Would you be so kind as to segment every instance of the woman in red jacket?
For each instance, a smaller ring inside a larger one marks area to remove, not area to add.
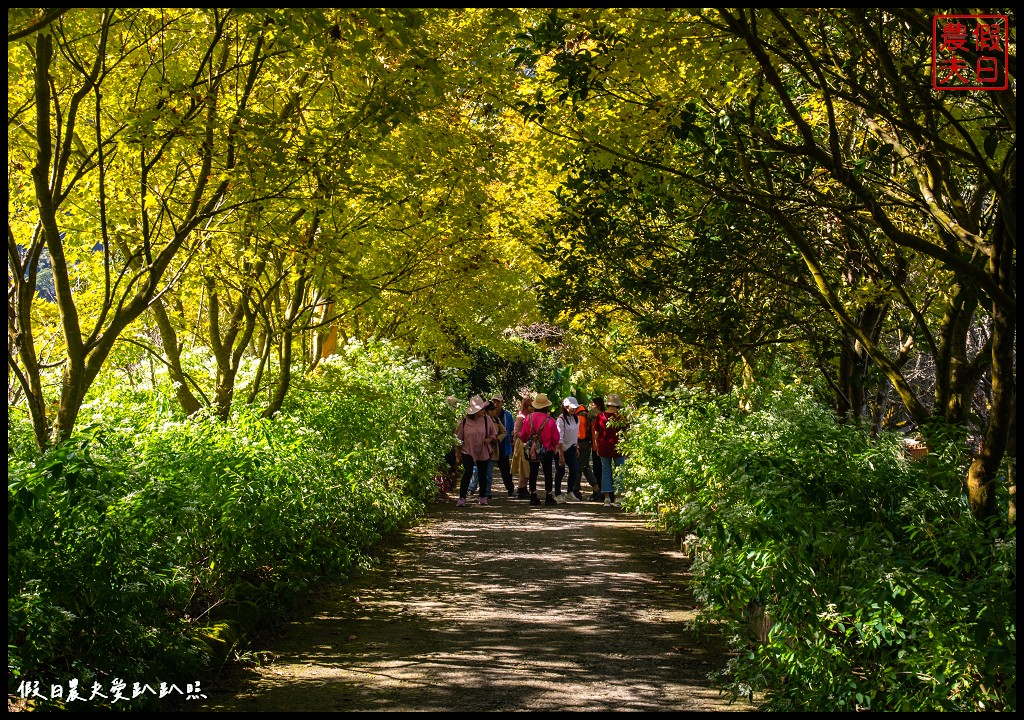
[[[595,449],[600,458],[602,467],[601,490],[604,495],[604,507],[621,507],[620,503],[615,501],[615,492],[612,478],[613,468],[623,465],[625,460],[618,448],[619,434],[626,426],[620,412],[622,403],[620,397],[616,394],[611,394],[605,400],[605,411],[598,414],[594,427],[595,443]]]

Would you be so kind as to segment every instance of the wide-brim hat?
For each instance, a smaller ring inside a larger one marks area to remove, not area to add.
[[[575,410],[579,408],[580,404],[576,398],[571,396],[565,398],[562,402],[563,406],[571,410]]]
[[[453,409],[457,409],[459,406],[459,399],[455,396],[451,395],[446,397],[446,401],[449,406]]]
[[[537,410],[552,406],[552,402],[545,393],[537,393],[533,399],[532,405]]]
[[[468,407],[466,413],[468,415],[472,415],[485,409],[489,403],[479,395],[475,395],[470,398]]]
[[[611,394],[606,397],[605,402],[606,407],[608,406],[612,406],[620,408],[622,407],[622,402],[620,396],[617,394]]]

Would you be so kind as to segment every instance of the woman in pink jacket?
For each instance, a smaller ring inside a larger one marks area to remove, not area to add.
[[[460,443],[460,448],[463,465],[463,472],[457,506],[461,507],[465,506],[470,482],[475,467],[482,482],[488,471],[493,447],[497,439],[498,433],[495,421],[483,412],[487,404],[479,395],[475,395],[470,400],[466,415],[458,424],[456,435]],[[483,481],[481,484],[480,505],[488,505]]]
[[[552,464],[557,455],[560,463],[564,463],[559,432],[555,420],[549,413],[552,403],[546,394],[538,392],[533,401],[533,411],[523,423],[519,436],[524,444],[524,451],[528,451],[529,441],[532,435],[536,434],[539,438],[541,446],[538,451],[536,460],[528,457],[530,468],[529,485],[531,505],[541,505],[536,490],[537,480],[540,466],[543,465],[546,491],[545,505],[556,505],[557,503],[552,493]]]

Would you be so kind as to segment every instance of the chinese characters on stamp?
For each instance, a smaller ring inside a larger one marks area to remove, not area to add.
[[[1004,90],[1009,88],[1008,61],[1008,19],[1006,15],[935,15],[933,19],[932,70],[933,88],[937,90]]]

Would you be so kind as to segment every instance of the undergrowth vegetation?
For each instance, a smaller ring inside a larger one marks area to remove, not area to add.
[[[753,412],[739,412],[737,397],[678,396],[663,408],[636,417],[625,448],[629,459],[622,477],[631,509],[656,514],[662,526],[678,534],[695,553],[695,581],[704,619],[727,629],[735,654],[721,679],[736,696],[759,696],[769,710],[1015,710],[1016,640],[1016,541],[1012,526],[987,527],[972,519],[962,482],[966,460],[962,436],[936,428],[929,437],[930,455],[913,463],[905,456],[898,438],[886,433],[872,438],[861,426],[836,424],[833,414],[797,387],[760,396]]]
[[[387,345],[350,345],[292,391],[292,404],[272,419],[263,419],[254,409],[238,408],[228,424],[203,414],[183,421],[156,395],[108,387],[87,407],[79,433],[40,457],[32,449],[31,430],[14,416],[9,424],[8,561],[9,693],[23,681],[40,681],[43,688],[75,678],[86,691],[96,680],[106,687],[116,678],[156,685],[161,681],[190,682],[208,676],[217,646],[239,642],[237,631],[272,621],[293,598],[320,577],[345,575],[365,562],[374,543],[419,515],[436,490],[433,476],[452,440],[453,417],[428,367],[395,354]]]

